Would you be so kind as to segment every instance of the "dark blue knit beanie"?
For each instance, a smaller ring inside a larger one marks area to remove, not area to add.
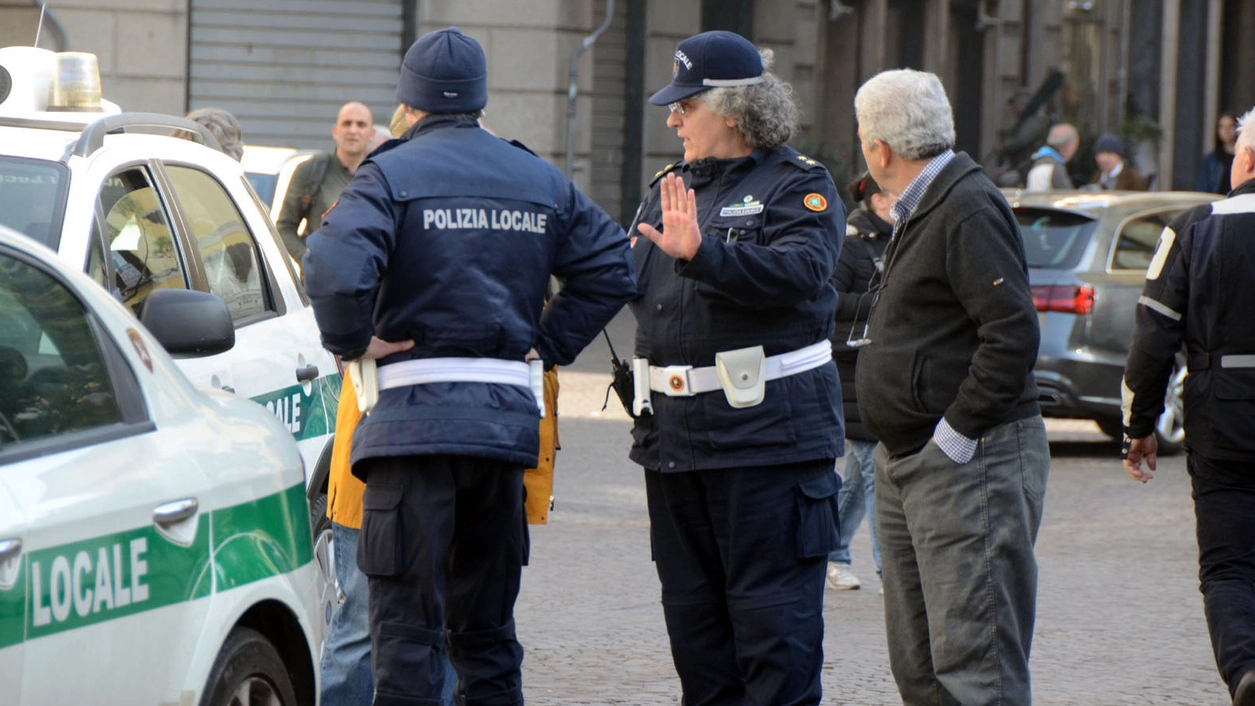
[[[1116,135],[1109,133],[1104,133],[1097,138],[1094,144],[1094,153],[1110,152],[1124,157],[1123,148],[1121,139]]]
[[[486,60],[482,49],[476,40],[465,35],[456,26],[427,34],[415,41],[406,53],[402,63],[396,95],[401,103],[428,113],[471,113],[483,109],[487,100],[487,79]]]

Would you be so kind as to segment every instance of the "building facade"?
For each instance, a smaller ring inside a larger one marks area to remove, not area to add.
[[[679,39],[706,29],[736,30],[776,53],[775,71],[792,83],[804,124],[793,145],[827,163],[840,183],[863,168],[851,103],[860,83],[884,68],[914,67],[940,74],[954,104],[958,146],[986,165],[998,160],[998,131],[1009,124],[1008,99],[1019,88],[1047,88],[1045,111],[1077,125],[1086,141],[1105,131],[1123,134],[1132,145],[1132,157],[1144,172],[1156,175],[1156,188],[1191,188],[1201,156],[1212,147],[1214,119],[1221,109],[1243,110],[1255,103],[1255,43],[1255,4],[1233,0],[344,0],[60,0],[41,14],[41,0],[0,0],[0,45],[38,43],[49,49],[92,51],[99,56],[105,95],[127,109],[177,114],[212,104],[235,112],[250,143],[327,148],[337,107],[348,99],[366,102],[382,123],[391,115],[399,59],[415,36],[453,24],[479,40],[488,55],[490,96],[485,123],[501,136],[518,139],[568,172],[601,206],[627,224],[653,172],[680,156],[680,145],[665,124],[666,110],[645,104],[648,94],[670,81],[671,53]],[[1049,90],[1054,72],[1063,75],[1056,91]]]

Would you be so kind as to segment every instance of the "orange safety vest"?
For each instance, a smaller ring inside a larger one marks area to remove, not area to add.
[[[358,408],[357,399],[351,383],[346,376],[343,381],[338,410],[328,482],[328,516],[333,522],[352,529],[360,529],[362,522],[362,499],[366,485],[352,474],[349,460],[353,433],[362,415]],[[559,386],[556,366],[544,373],[544,389],[546,416],[539,421],[540,449],[537,467],[526,469],[524,476],[525,507],[529,524],[546,524],[552,501],[553,473],[556,451],[560,448],[557,431],[557,399]]]

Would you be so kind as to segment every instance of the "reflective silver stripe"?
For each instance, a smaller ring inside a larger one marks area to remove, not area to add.
[[[1255,355],[1247,354],[1242,355],[1224,355],[1220,357],[1220,367],[1225,368],[1255,368]]]
[[[511,361],[487,358],[447,357],[409,360],[378,367],[378,388],[382,390],[411,385],[445,382],[477,382],[516,385],[531,389],[531,377],[528,363],[521,361]]]
[[[1139,296],[1138,303],[1144,305],[1153,310],[1175,321],[1179,321],[1182,315],[1161,303],[1145,296]]]
[[[703,79],[702,84],[706,86],[717,87],[729,87],[753,85],[762,83],[764,79],[760,76],[742,79]]]
[[[1244,194],[1213,202],[1212,207],[1212,214],[1217,215],[1224,215],[1255,212],[1255,194]]]

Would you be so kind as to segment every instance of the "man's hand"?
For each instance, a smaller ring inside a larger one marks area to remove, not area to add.
[[[414,341],[388,342],[372,335],[371,341],[366,352],[361,356],[360,360],[373,359],[377,360],[399,352],[408,350],[414,347]]]
[[[660,185],[661,206],[663,218],[663,232],[659,231],[648,224],[638,224],[638,231],[645,236],[666,253],[676,259],[690,260],[696,255],[702,239],[698,222],[695,192],[690,189],[686,191],[683,181],[673,173],[665,176]]]
[[[1153,473],[1156,469],[1157,455],[1157,438],[1153,433],[1147,436],[1128,440],[1128,450],[1123,463],[1124,469],[1128,475],[1134,479],[1144,483],[1153,478]],[[1145,460],[1146,470],[1141,466]]]

